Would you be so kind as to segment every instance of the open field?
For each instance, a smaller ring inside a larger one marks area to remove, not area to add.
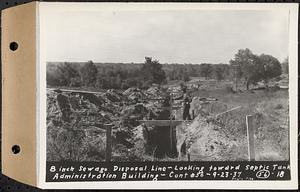
[[[239,159],[246,160],[247,157],[246,115],[254,115],[255,141],[256,160],[285,160],[289,159],[289,120],[288,93],[286,90],[270,91],[254,91],[237,94],[227,93],[223,90],[208,91],[204,90],[200,90],[194,93],[195,96],[208,97],[213,97],[219,100],[200,109],[210,115],[220,113],[234,107],[240,106],[242,107],[238,109],[220,116],[217,122],[216,130],[209,129],[204,131],[203,135],[207,134],[206,140],[204,140],[205,145],[210,142],[214,142],[215,143],[205,149],[210,148],[217,149],[215,145],[219,145],[218,136],[213,136],[213,134],[221,134],[220,140],[226,136],[228,146],[218,146],[221,148],[217,157],[213,157],[219,160],[234,160]],[[212,150],[210,154],[214,154],[216,150]],[[207,141],[210,137],[213,141]]]

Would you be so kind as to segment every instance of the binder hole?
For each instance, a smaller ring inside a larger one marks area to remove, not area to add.
[[[15,42],[11,42],[9,46],[11,48],[9,49],[13,51],[17,50],[18,46],[19,45]]]
[[[15,145],[12,147],[12,151],[14,154],[18,154],[20,151],[20,146],[19,145]]]

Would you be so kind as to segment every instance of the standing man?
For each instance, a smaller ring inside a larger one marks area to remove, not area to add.
[[[190,110],[190,104],[192,101],[192,100],[189,93],[187,92],[188,93],[184,93],[183,98],[183,120],[191,120],[191,117],[189,112]]]

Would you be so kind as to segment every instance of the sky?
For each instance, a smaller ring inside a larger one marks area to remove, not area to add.
[[[233,59],[238,50],[248,48],[255,54],[270,54],[282,62],[288,55],[288,11],[250,10],[155,10],[122,10],[84,9],[69,9],[66,7],[63,9],[49,9],[43,13],[40,22],[42,27],[41,38],[44,43],[46,60],[49,61],[86,61],[91,60],[95,62],[122,62],[126,63],[135,62],[139,63],[144,62],[144,58],[148,56],[158,60],[162,63],[228,63],[230,59]]]

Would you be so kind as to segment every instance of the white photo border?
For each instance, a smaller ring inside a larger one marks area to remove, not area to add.
[[[39,25],[37,27],[37,48],[37,99],[37,131],[37,163],[38,187],[45,189],[298,189],[298,166],[297,162],[298,154],[297,138],[298,134],[298,4],[294,3],[200,3],[82,3],[40,2],[38,7],[37,16]],[[290,153],[291,175],[291,180],[287,181],[223,181],[215,180],[205,181],[201,180],[195,181],[118,181],[88,182],[62,182],[52,183],[46,182],[46,64],[47,60],[46,51],[46,47],[43,36],[47,27],[47,19],[46,15],[54,11],[74,10],[79,11],[89,11],[112,10],[119,10],[205,10],[285,10],[290,11],[289,40],[289,103],[290,125]]]

